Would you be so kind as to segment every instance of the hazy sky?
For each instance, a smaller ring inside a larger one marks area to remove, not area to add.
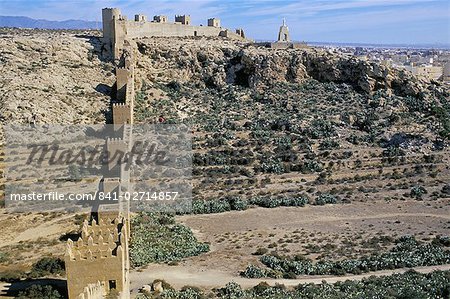
[[[315,41],[377,43],[433,43],[450,44],[450,0],[298,0],[294,1],[270,0],[188,0],[110,1],[95,1],[79,0],[75,1],[53,0],[49,1],[35,0],[0,0],[0,15],[17,15],[54,20],[79,19],[101,21],[101,7],[120,7],[123,14],[131,18],[137,13],[143,13],[151,17],[156,14],[166,14],[172,21],[175,14],[190,14],[194,24],[205,24],[208,17],[217,16],[222,20],[222,26],[231,28],[243,27],[250,38],[268,40],[275,39],[283,17],[286,18],[292,38],[296,40]]]

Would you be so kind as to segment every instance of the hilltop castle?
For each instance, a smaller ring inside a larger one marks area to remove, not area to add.
[[[176,15],[173,23],[168,21],[168,17],[163,15],[155,15],[152,21],[148,21],[147,16],[140,14],[136,14],[134,20],[128,20],[126,16],[122,15],[118,8],[104,8],[102,11],[103,33],[103,41],[112,51],[114,58],[118,60],[125,39],[129,39],[149,37],[198,37],[196,36],[216,37],[220,36],[232,39],[246,40],[244,31],[240,28],[233,31],[225,28],[221,27],[220,19],[214,18],[207,19],[207,26],[196,26],[192,24],[190,15]]]

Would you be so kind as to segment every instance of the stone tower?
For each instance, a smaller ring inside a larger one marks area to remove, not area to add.
[[[103,37],[105,45],[106,44],[111,45],[112,40],[114,36],[113,19],[119,19],[121,12],[118,8],[103,8],[102,11],[103,36]]]
[[[128,230],[126,222],[124,218],[121,219],[117,218],[113,220],[100,218],[100,224],[93,220],[91,224],[86,220],[82,228],[82,233],[80,238],[76,241],[69,240],[67,244],[67,248],[65,260],[67,273],[68,295],[69,298],[85,298],[86,296],[80,297],[86,287],[96,282],[100,282],[101,286],[99,290],[98,298],[103,298],[111,289],[115,289],[121,292],[120,298],[128,298],[129,294],[129,290],[128,269],[129,265],[128,256]]]
[[[213,27],[220,27],[220,19],[216,18],[211,18],[207,20],[208,26]]]
[[[175,18],[175,22],[180,23],[184,25],[191,25],[191,19],[190,15],[176,15]]]
[[[134,92],[134,63],[133,54],[134,49],[129,43],[125,41],[122,55],[116,68],[116,103],[112,104],[113,116],[113,131],[107,133],[105,137],[105,143],[107,162],[102,168],[102,176],[96,195],[97,200],[92,207],[90,219],[85,221],[81,230],[81,236],[76,240],[68,240],[65,258],[68,290],[68,299],[101,299],[113,289],[117,292],[120,299],[130,299],[129,280],[129,273],[130,265],[128,245],[130,234],[130,206],[128,201],[121,199],[127,191],[132,193],[132,185],[130,181],[130,171],[125,158],[129,152],[132,144],[132,135]],[[108,18],[114,14],[112,10],[104,9],[103,16]],[[116,200],[111,201],[105,200],[105,195]],[[111,22],[114,26],[115,15]],[[106,37],[109,32],[105,31]]]
[[[285,19],[283,19],[283,23],[280,27],[278,38],[278,42],[290,42],[290,38],[288,26],[287,28]]]

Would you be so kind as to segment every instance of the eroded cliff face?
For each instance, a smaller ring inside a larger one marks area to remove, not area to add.
[[[137,43],[140,55],[139,62],[144,69],[156,70],[157,77],[152,74],[146,74],[151,80],[159,80],[165,77],[185,81],[196,81],[207,86],[221,88],[228,84],[232,84],[259,89],[280,82],[299,83],[311,78],[323,82],[345,83],[353,86],[356,90],[369,95],[377,90],[384,89],[391,93],[401,96],[418,96],[423,97],[431,90],[443,91],[441,87],[420,81],[409,73],[375,63],[324,51],[319,49],[305,49],[273,50],[240,43],[234,43],[224,40],[217,40],[171,39],[158,38],[139,40]]]

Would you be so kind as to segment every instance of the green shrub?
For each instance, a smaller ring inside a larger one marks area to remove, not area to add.
[[[316,199],[314,203],[314,205],[319,205],[332,204],[336,204],[337,202],[337,197],[329,193],[322,193],[324,194],[320,194]]]
[[[313,139],[326,138],[332,137],[336,135],[334,124],[331,122],[324,120],[314,120],[312,124],[307,130],[306,128],[306,134]]]
[[[50,285],[40,285],[34,284],[36,285],[32,285],[25,290],[20,292],[19,293],[17,298],[20,299],[58,299],[63,298],[59,292],[53,287]]]
[[[267,272],[266,270],[260,268],[260,267],[253,265],[248,265],[246,269],[242,272],[241,271],[241,276],[248,278],[261,278],[268,277]]]
[[[355,280],[348,280],[331,284],[324,281],[320,284],[299,284],[292,290],[288,290],[282,285],[269,286],[267,283],[263,282],[252,288],[244,291],[239,285],[233,282],[226,285],[226,287],[216,290],[217,297],[221,298],[236,299],[240,298],[244,299],[283,299],[287,298],[316,299],[361,299],[366,298],[407,299],[444,299],[449,298],[450,290],[450,271],[437,271],[427,274],[422,274],[412,271],[401,274],[395,274],[388,276],[382,276],[378,277],[372,276],[359,281]],[[170,298],[180,298],[182,297],[174,296]]]
[[[421,200],[423,195],[427,193],[427,191],[424,187],[416,185],[417,186],[413,186],[410,192],[410,196],[416,199]]]
[[[273,208],[283,206],[300,206],[300,207],[304,206],[308,203],[308,199],[306,197],[302,196],[297,196],[299,197],[256,197],[249,200],[249,204],[256,205],[262,207],[269,208]]]
[[[248,209],[247,201],[240,198],[236,196],[225,197],[225,198],[205,200],[192,200],[192,214],[201,214],[220,213],[232,210],[236,210],[239,211]]]
[[[0,275],[0,281],[9,282],[19,281],[20,280],[27,277],[26,273],[24,271],[16,270],[8,270],[10,271],[1,272]]]
[[[207,298],[204,294],[202,290],[200,288],[193,286],[184,286],[178,291],[171,289],[168,290],[164,289],[164,291],[156,298],[166,299],[170,299],[174,298],[181,299],[203,299]]]
[[[448,236],[437,236],[432,240],[432,244],[439,246],[441,246],[450,247],[450,237]]]
[[[319,149],[322,150],[327,150],[339,148],[339,143],[336,141],[329,139],[324,139],[319,145]]]
[[[282,257],[271,255],[264,255],[260,257],[260,261],[270,269],[263,269],[250,264],[240,275],[249,278],[273,277],[269,270],[277,271],[283,274],[285,278],[294,276],[291,274],[300,275],[343,275],[347,273],[357,274],[365,272],[408,267],[429,266],[446,264],[450,263],[450,250],[444,250],[441,244],[447,244],[447,240],[445,237],[433,242],[430,244],[421,244],[412,236],[407,235],[396,240],[396,245],[390,251],[363,257],[359,259],[352,259],[336,261],[320,261],[314,264],[310,259]]]
[[[9,257],[7,253],[1,252],[0,253],[0,263],[4,263],[8,261],[9,259]]]
[[[181,260],[183,258],[200,254],[209,250],[209,245],[204,243],[199,243],[189,228],[180,224],[173,224],[173,216],[162,214],[150,213],[146,212],[142,212],[132,219],[132,231],[130,243],[130,254],[131,264],[135,267],[139,267],[152,262],[168,262]]]
[[[50,257],[46,257],[42,258],[32,265],[32,269],[30,275],[30,277],[39,277],[51,275],[62,275],[65,271],[65,265],[64,261],[60,258]]]
[[[228,299],[236,298],[240,298],[244,297],[245,293],[240,286],[240,285],[235,282],[229,282],[226,286],[217,290],[217,296],[221,298],[230,298]]]

